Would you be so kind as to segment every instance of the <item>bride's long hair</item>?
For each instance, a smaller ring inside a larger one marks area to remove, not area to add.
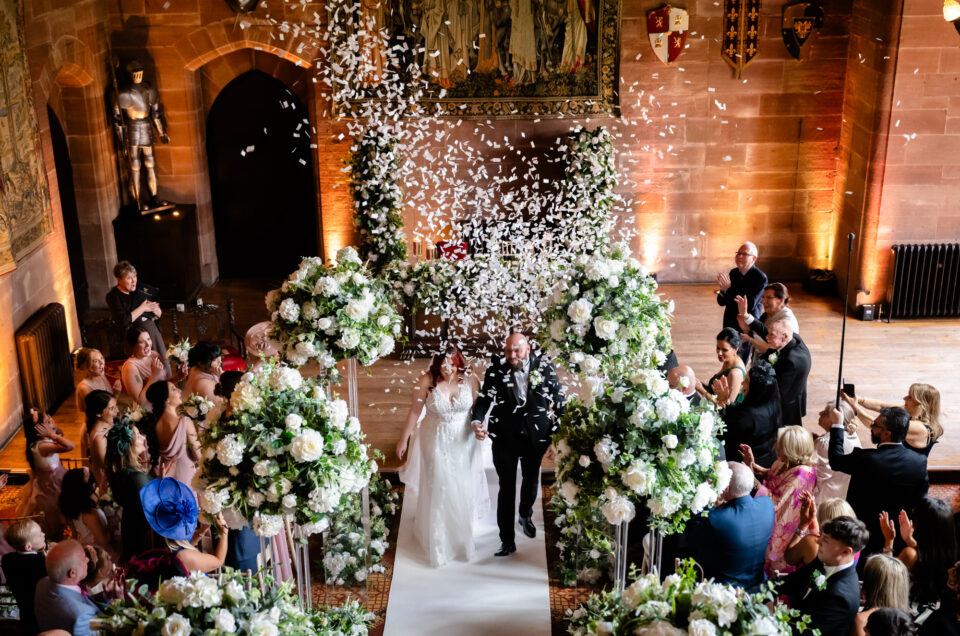
[[[460,377],[461,383],[466,374],[467,368],[466,361],[461,351],[455,346],[450,345],[443,353],[434,354],[429,370],[431,377],[431,384],[428,390],[432,392],[436,386],[441,376],[441,369],[445,359],[449,356]]]

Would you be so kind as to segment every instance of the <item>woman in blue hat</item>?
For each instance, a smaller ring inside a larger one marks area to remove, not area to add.
[[[206,554],[196,549],[192,543],[197,525],[199,511],[195,495],[189,486],[171,477],[152,480],[142,488],[139,493],[145,519],[154,532],[165,540],[166,546],[180,562],[187,572],[201,571],[205,573],[210,572],[222,566],[226,557],[228,544],[226,525],[221,514],[216,517],[217,536],[215,554]]]

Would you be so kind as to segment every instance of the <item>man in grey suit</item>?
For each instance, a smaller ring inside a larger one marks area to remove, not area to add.
[[[83,546],[77,540],[65,540],[55,545],[48,553],[46,561],[48,575],[37,583],[34,602],[34,611],[40,631],[60,629],[68,632],[75,636],[87,636],[91,635],[90,622],[98,612],[97,606],[88,599],[80,586],[80,582],[86,578],[88,558]]]

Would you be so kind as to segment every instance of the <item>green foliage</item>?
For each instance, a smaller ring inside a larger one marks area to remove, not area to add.
[[[368,128],[352,148],[353,153],[350,162],[351,187],[355,204],[355,222],[361,237],[360,254],[375,274],[380,274],[392,265],[407,260],[406,238],[403,231],[402,202],[402,190],[394,177],[400,170],[399,144],[391,130],[385,126]]]

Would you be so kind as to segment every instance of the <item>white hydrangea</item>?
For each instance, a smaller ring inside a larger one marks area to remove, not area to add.
[[[346,246],[339,250],[336,257],[338,263],[346,263],[361,264],[362,262],[359,257],[358,252],[351,246]]]
[[[318,279],[314,286],[314,293],[320,295],[327,297],[334,296],[339,293],[340,287],[340,283],[333,277],[325,276]]]
[[[230,434],[219,441],[216,446],[216,455],[221,464],[227,467],[235,466],[242,461],[245,447],[238,439],[236,435]]]
[[[599,461],[605,468],[610,466],[618,454],[618,444],[612,440],[609,436],[605,436],[594,445],[594,453]]]
[[[292,322],[296,321],[300,314],[300,306],[291,298],[285,298],[280,304],[278,310],[280,317],[287,321]]]
[[[336,344],[346,350],[351,350],[357,348],[361,340],[360,332],[354,329],[347,329],[342,330],[341,337]]]
[[[565,321],[561,319],[553,320],[550,326],[551,339],[559,342],[565,340],[566,335],[565,332],[567,325]]]
[[[337,430],[343,430],[348,418],[348,405],[344,400],[338,399],[327,401],[324,407],[324,412],[329,421],[330,425]]]
[[[698,485],[691,504],[691,511],[694,513],[698,513],[708,506],[716,502],[717,494],[709,485],[710,484],[702,483]]]
[[[726,490],[730,482],[732,476],[732,472],[727,462],[725,461],[718,461],[715,465],[715,472],[717,480],[715,488],[716,492],[721,493]]]
[[[668,395],[657,399],[655,406],[658,418],[661,422],[670,423],[675,423],[680,414],[680,406],[676,400]]]
[[[281,515],[276,515],[262,514],[257,511],[254,516],[252,528],[257,535],[267,537],[274,536],[280,533],[283,527],[283,519]]]
[[[634,461],[621,476],[621,481],[634,492],[641,496],[647,496],[655,478],[655,472],[649,464],[641,461]]]
[[[276,391],[293,390],[297,390],[302,386],[303,378],[298,370],[287,366],[278,366],[272,372],[270,378],[270,384]]]
[[[219,513],[230,498],[230,491],[226,489],[220,489],[209,487],[201,491],[198,491],[197,501],[201,510],[210,515],[215,515]]]
[[[599,359],[591,355],[585,355],[579,366],[582,373],[592,376],[597,375],[600,369],[601,364]]]
[[[682,503],[682,496],[675,491],[669,488],[665,488],[659,495],[648,500],[648,506],[653,514],[657,516],[664,517],[670,516],[679,510]]]
[[[310,321],[316,320],[319,316],[319,312],[316,305],[313,301],[306,301],[301,308],[301,314],[305,320]]]

